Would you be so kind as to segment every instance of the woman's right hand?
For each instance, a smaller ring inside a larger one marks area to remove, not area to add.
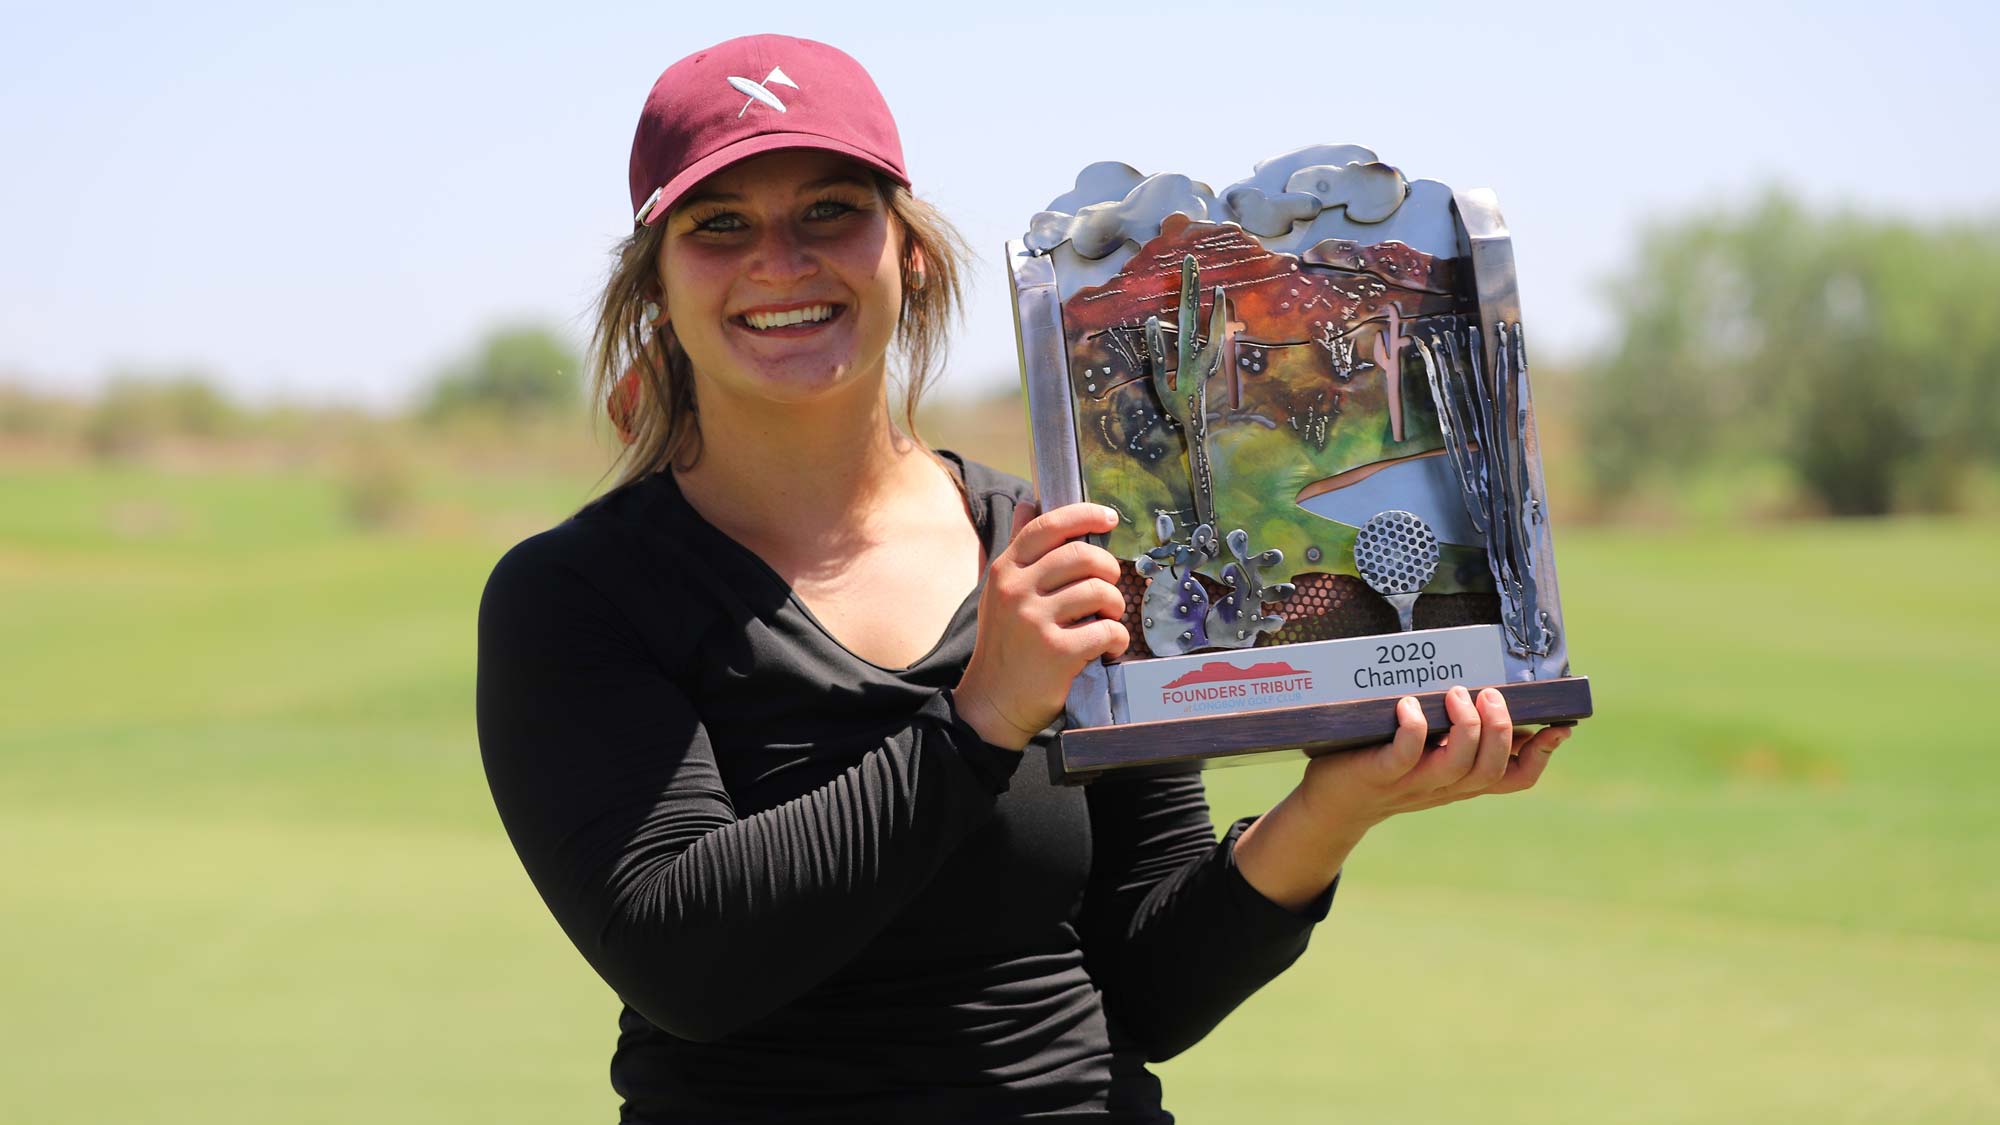
[[[973,654],[954,694],[959,715],[990,744],[1020,750],[1062,711],[1072,681],[1090,660],[1124,653],[1131,640],[1121,620],[1124,608],[1117,558],[1082,537],[1109,532],[1118,524],[1117,512],[1098,504],[1076,502],[1041,515],[1033,502],[1017,506],[1009,546],[990,562],[978,609],[978,630]]]

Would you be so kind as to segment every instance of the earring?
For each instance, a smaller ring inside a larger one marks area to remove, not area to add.
[[[925,287],[926,279],[925,271],[920,267],[910,269],[906,288],[912,292],[920,291]]]

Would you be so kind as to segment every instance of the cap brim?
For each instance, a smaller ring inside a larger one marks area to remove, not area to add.
[[[906,187],[910,186],[907,175],[884,160],[845,142],[810,133],[770,133],[742,139],[696,161],[661,188],[651,206],[639,219],[641,225],[650,226],[664,216],[679,199],[704,179],[744,159],[778,150],[809,149],[831,152],[851,158],[879,171]]]

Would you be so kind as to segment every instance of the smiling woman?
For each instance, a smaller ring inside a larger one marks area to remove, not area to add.
[[[625,444],[618,483],[628,483],[666,463],[693,463],[702,445],[690,363],[681,336],[689,325],[670,326],[671,312],[662,304],[667,252],[681,226],[702,225],[707,235],[739,233],[749,220],[728,206],[742,200],[728,185],[767,187],[764,176],[748,176],[682,183],[683,197],[672,198],[639,169],[643,147],[635,141],[632,195],[643,201],[632,235],[618,246],[614,271],[600,306],[592,352],[593,382]],[[822,189],[829,198],[799,200],[815,212],[797,219],[851,229],[850,209],[887,217],[886,233],[895,236],[901,296],[895,309],[893,354],[901,360],[905,428],[914,433],[916,408],[943,358],[949,320],[958,313],[966,251],[958,234],[942,215],[912,193],[901,171],[901,153],[890,122],[881,157],[854,156],[853,146],[837,147],[827,137],[804,135],[805,147],[772,149],[759,143],[778,135],[762,132],[764,99],[743,107],[750,128],[721,128],[725,137],[741,131],[736,143],[788,159],[834,160],[824,175],[802,185],[808,197]],[[640,126],[643,139],[650,121],[660,132],[673,122],[657,120],[652,101]],[[774,112],[806,114],[805,97]],[[682,222],[660,221],[676,206]],[[798,88],[778,67],[784,86]]]
[[[1086,663],[1125,651],[1118,562],[1093,543],[1119,516],[1091,503],[1038,512],[1027,483],[927,446],[891,422],[890,355],[900,350],[913,399],[940,354],[962,252],[948,225],[911,195],[894,123],[868,75],[841,51],[803,40],[761,35],[721,44],[670,66],[649,95],[631,153],[635,232],[621,249],[598,325],[595,374],[630,436],[618,485],[559,526],[516,545],[494,568],[479,611],[478,719],[482,756],[500,816],[535,886],[573,944],[625,1004],[610,1074],[628,1122],[748,1120],[1171,1122],[1147,1063],[1184,1050],[1301,953],[1351,846],[1387,815],[1532,784],[1561,733],[1514,735],[1500,696],[1449,695],[1450,735],[1428,754],[1421,711],[1406,699],[1394,742],[1316,761],[1286,801],[1215,838],[1199,777],[1101,780],[1084,790],[1051,786],[1045,760],[1069,685]]]

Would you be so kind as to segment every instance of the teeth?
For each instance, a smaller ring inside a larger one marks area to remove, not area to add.
[[[822,304],[774,313],[745,313],[744,320],[754,329],[763,330],[805,323],[819,322],[831,318],[834,306]]]

